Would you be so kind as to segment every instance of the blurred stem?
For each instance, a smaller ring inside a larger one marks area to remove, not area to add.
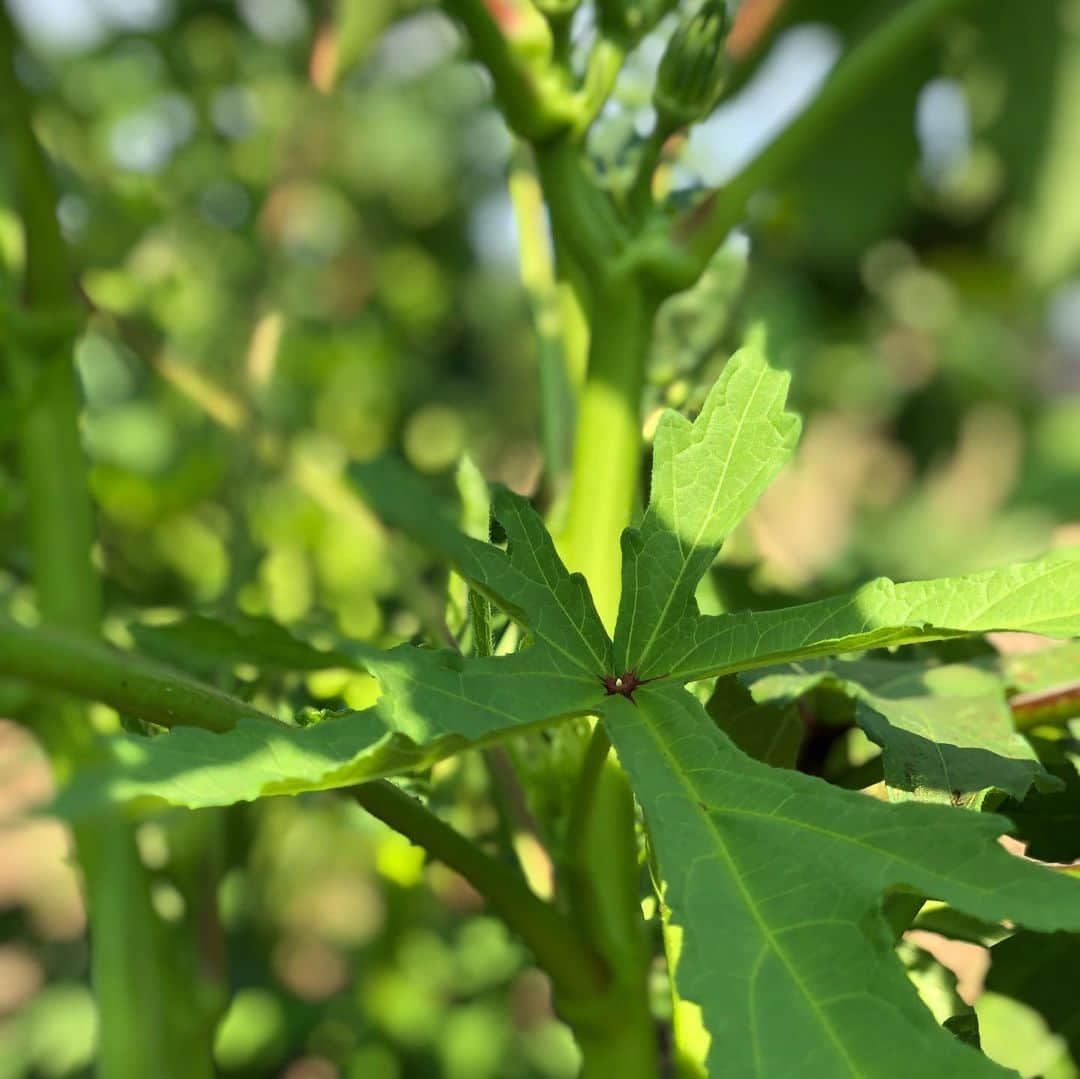
[[[388,782],[382,781],[355,787],[352,794],[364,808],[461,875],[485,898],[492,909],[525,941],[541,967],[554,979],[557,1000],[565,1000],[571,1013],[603,990],[607,979],[602,963],[571,921],[552,906],[537,897],[513,869],[491,857],[412,798]]]
[[[75,634],[56,629],[31,629],[0,619],[0,672],[107,703],[152,722],[170,726],[186,724],[217,731],[229,730],[242,720],[277,722],[246,703],[147,660],[117,652]],[[603,963],[566,917],[535,895],[517,872],[486,854],[413,799],[383,781],[355,788],[354,795],[364,807],[465,877],[533,950],[539,964],[551,975],[566,1009],[587,1011],[608,980]],[[118,880],[127,880],[118,897],[134,889],[129,864],[106,860],[114,890]],[[146,990],[136,978],[127,986],[133,990]],[[138,926],[125,926],[127,943]],[[172,1075],[168,1069],[141,1074]],[[127,1075],[126,1070],[109,1071],[107,1075]]]
[[[581,95],[583,110],[575,130],[576,135],[583,136],[604,107],[614,88],[626,56],[625,46],[609,37],[600,36],[590,54]]]
[[[49,620],[92,634],[98,631],[102,613],[101,587],[91,564],[91,552],[95,537],[93,511],[86,481],[86,467],[78,432],[81,399],[73,364],[73,342],[78,332],[67,313],[78,305],[65,245],[59,230],[47,164],[30,126],[31,103],[15,73],[15,38],[9,19],[0,6],[0,99],[4,131],[15,159],[16,194],[23,225],[26,249],[22,301],[26,312],[42,315],[39,333],[23,343],[13,334],[6,343],[8,367],[14,390],[21,403],[19,439],[23,483],[27,492],[28,537],[34,560],[34,580],[39,608]],[[48,333],[49,315],[55,319],[58,333]]]
[[[571,809],[568,831],[570,842],[567,870],[572,909],[602,943],[601,949],[617,972],[619,994],[625,995],[625,1014],[635,1027],[636,1054],[644,1053],[641,1066],[647,1069],[655,1065],[655,1037],[646,992],[646,981],[650,956],[643,928],[640,907],[640,880],[633,795],[626,776],[611,751],[611,743],[603,726],[597,723],[592,732]]]
[[[509,126],[520,135],[530,139],[543,138],[562,123],[541,92],[535,75],[515,52],[483,0],[442,0],[444,9],[459,22],[467,34],[477,58],[491,75],[497,102]]]
[[[590,345],[587,374],[581,395],[573,459],[573,481],[567,525],[559,546],[569,568],[585,574],[600,616],[610,632],[614,628],[621,588],[620,537],[631,521],[638,499],[642,453],[640,409],[647,357],[657,305],[628,278],[599,284],[593,291],[590,313]]]
[[[641,463],[640,401],[657,303],[629,277],[612,273],[611,265],[626,245],[626,231],[609,196],[595,185],[584,165],[580,150],[567,138],[536,147],[537,168],[554,233],[560,279],[585,318],[576,335],[589,343],[576,423],[568,520],[559,546],[569,569],[585,573],[600,615],[609,630],[614,626],[620,595],[619,543],[636,505]],[[567,1016],[583,1053],[583,1075],[654,1079],[659,1073],[657,1040],[648,997],[649,954],[640,909],[640,886],[634,801],[629,783],[601,731],[596,729],[578,785],[567,862],[572,913],[582,933],[599,949],[613,977],[589,1018]]]
[[[636,174],[629,193],[628,202],[630,211],[636,220],[642,220],[653,207],[653,182],[665,145],[674,132],[664,121],[661,116],[657,116],[654,126],[641,148]]]
[[[1031,730],[1039,726],[1063,725],[1080,713],[1080,680],[1043,689],[1017,694],[1010,698],[1009,703],[1017,727],[1021,730]]]
[[[841,58],[809,106],[733,178],[675,226],[673,239],[688,257],[692,280],[699,276],[732,229],[740,223],[750,197],[787,177],[817,144],[821,137],[877,84],[884,80],[906,53],[926,38],[943,19],[969,0],[910,0]]]
[[[53,690],[61,690],[86,699],[99,701],[146,721],[166,727],[189,725],[220,732],[230,729],[241,719],[257,719],[270,722],[272,718],[250,705],[155,662],[111,648],[75,632],[51,626],[31,628],[0,618],[0,674]]]
[[[548,483],[556,487],[569,470],[573,401],[571,385],[564,349],[562,321],[542,194],[525,147],[518,146],[511,168],[509,187],[517,231],[522,282],[529,302],[536,342],[541,416],[541,435]]]
[[[17,437],[38,608],[46,622],[90,638],[98,633],[103,609],[101,585],[91,562],[95,525],[78,427],[81,402],[73,361],[74,332],[63,328],[64,315],[78,306],[67,250],[56,215],[56,199],[47,162],[32,128],[32,100],[16,74],[17,38],[5,6],[0,3],[0,122],[14,161],[14,187],[24,231],[23,309],[45,326],[54,318],[62,331],[21,340],[14,334],[4,347],[12,387],[21,407]],[[165,930],[152,910],[148,882],[136,849],[132,827],[120,818],[76,830],[75,843],[86,884],[91,948],[91,976],[99,1022],[97,1070],[106,1079],[137,1079],[149,1075],[194,1079],[212,1074],[208,1029],[201,1046],[189,1043],[178,1053],[177,1024],[171,1020],[175,987],[167,961]],[[61,771],[93,755],[94,739],[83,707],[50,696],[35,710],[44,742]],[[15,666],[10,648],[0,648],[5,664]]]
[[[593,181],[579,147],[568,137],[561,137],[534,146],[536,166],[557,244],[570,254],[582,273],[592,281],[609,273],[610,265],[624,250],[631,236],[609,195]]]

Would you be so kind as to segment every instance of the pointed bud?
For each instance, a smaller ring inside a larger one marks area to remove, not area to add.
[[[653,99],[662,123],[672,130],[689,125],[705,117],[717,102],[726,77],[727,61],[725,42],[728,29],[728,18],[724,0],[706,0],[695,14],[681,23],[674,32],[661,59]]]

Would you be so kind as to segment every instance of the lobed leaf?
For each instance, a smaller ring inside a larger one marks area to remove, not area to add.
[[[1080,884],[1009,854],[995,841],[1008,824],[1000,818],[925,805],[888,805],[799,773],[776,770],[745,757],[712,723],[695,697],[670,685],[638,688],[633,700],[613,695],[603,705],[604,721],[643,808],[656,859],[670,937],[682,938],[672,972],[680,1001],[698,1010],[705,1036],[707,1074],[904,1078],[920,1074],[977,1077],[1001,1075],[1002,1070],[939,1028],[905,977],[881,909],[882,897],[895,889],[938,898],[975,917],[1049,931],[1080,928]]]
[[[881,577],[847,595],[785,609],[701,617],[666,638],[651,659],[644,676],[684,682],[757,667],[821,656],[993,631],[1022,631],[1054,637],[1080,636],[1080,548],[1064,548],[1034,561],[959,577],[897,584]]]
[[[386,522],[449,559],[461,576],[509,615],[565,665],[597,677],[611,672],[611,646],[582,575],[569,573],[558,556],[543,521],[526,500],[503,488],[495,488],[493,509],[508,538],[507,551],[461,534],[449,513],[439,506],[428,489],[404,466],[389,459],[354,466],[351,474],[370,503]]]
[[[192,808],[227,805],[264,796],[330,789],[415,770],[472,746],[484,745],[575,715],[594,711],[602,689],[595,679],[553,670],[540,650],[530,649],[510,657],[470,659],[449,651],[402,646],[387,652],[368,651],[365,666],[378,680],[383,694],[372,708],[359,712],[330,713],[312,726],[296,727],[248,719],[221,734],[183,726],[152,738],[124,736],[111,740],[113,764],[80,773],[61,795],[56,807],[62,814],[77,819],[111,804],[149,799],[157,803]]]
[[[614,639],[616,665],[620,672],[634,670],[642,678],[665,672],[661,658],[691,627],[699,616],[693,593],[729,535],[794,451],[800,426],[798,417],[783,410],[790,376],[769,366],[760,343],[755,342],[734,355],[711,390],[698,417],[692,423],[671,409],[663,414],[654,441],[651,499],[641,527],[623,532],[622,597]]]
[[[826,658],[743,675],[754,699],[760,702],[787,703],[821,686],[836,689],[857,701],[855,720],[871,739],[882,747],[886,786],[893,801],[916,800],[979,806],[988,791],[997,790],[1022,800],[1034,783],[1044,790],[1060,788],[1061,783],[1045,769],[1029,742],[1016,731],[1001,679],[993,672],[966,663],[939,666],[868,659],[852,661]]]
[[[249,664],[264,670],[297,671],[314,671],[352,666],[351,658],[339,651],[316,648],[293,635],[290,631],[268,618],[233,613],[225,616],[188,615],[176,621],[163,624],[131,623],[128,628],[140,652],[152,658],[201,676],[208,676],[240,664]]]

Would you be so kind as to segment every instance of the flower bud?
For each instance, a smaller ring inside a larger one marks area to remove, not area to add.
[[[661,123],[673,130],[693,123],[705,117],[712,109],[718,99],[726,77],[727,61],[725,50],[728,21],[724,0],[706,0],[697,12],[678,26],[671,37],[660,63],[653,98]]]

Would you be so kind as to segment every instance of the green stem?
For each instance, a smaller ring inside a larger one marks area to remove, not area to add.
[[[22,300],[28,319],[37,314],[41,325],[33,343],[40,355],[31,355],[14,332],[6,343],[8,369],[14,392],[21,405],[18,436],[23,484],[27,490],[28,537],[33,556],[38,605],[50,620],[89,633],[97,633],[102,613],[101,588],[89,560],[95,538],[93,510],[86,482],[86,466],[77,430],[82,401],[72,363],[72,342],[79,329],[67,315],[78,302],[65,244],[60,233],[47,163],[30,126],[31,102],[16,76],[14,64],[15,36],[7,15],[0,7],[0,114],[15,162],[16,193],[26,241]],[[56,334],[47,333],[50,320],[60,324]]]
[[[590,736],[585,755],[578,778],[578,786],[571,806],[567,829],[570,836],[582,835],[586,832],[589,821],[594,817],[595,796],[600,777],[611,750],[610,740],[602,726],[597,725]],[[570,866],[573,871],[584,876],[586,867],[580,864]]]
[[[546,480],[556,488],[569,470],[573,401],[570,374],[563,348],[563,326],[541,190],[525,146],[518,146],[511,168],[509,190],[515,218],[522,281],[529,303],[536,342],[541,416],[541,439],[544,452]]]
[[[642,451],[640,408],[647,355],[657,303],[628,278],[592,281],[590,311],[590,354],[578,417],[569,512],[561,547],[568,566],[585,574],[601,617],[610,630],[615,622],[621,589],[620,538],[637,507]],[[608,960],[616,978],[611,993],[623,1022],[590,1038],[578,1031],[588,1074],[655,1077],[660,1067],[647,990],[649,956],[640,909],[640,882],[633,797],[627,777],[612,754],[604,731],[595,728],[575,795],[568,867],[573,912]]]
[[[626,245],[625,230],[609,197],[594,185],[572,140],[562,139],[535,148],[539,176],[557,240],[558,271],[561,284],[586,319],[581,325],[589,349],[577,423],[568,527],[564,539],[571,567],[585,570],[603,618],[613,625],[619,596],[618,541],[635,505],[641,445],[639,412],[646,354],[655,310],[629,279],[611,280],[610,265]],[[657,1041],[648,998],[649,951],[642,928],[635,809],[628,780],[611,753],[603,731],[596,730],[579,780],[566,868],[573,920],[606,960],[612,981],[587,1010],[565,1012],[583,1055],[583,1075],[589,1078],[617,1075],[626,1079],[655,1079],[659,1068]],[[564,329],[565,357],[570,365],[574,343]],[[598,521],[607,522],[598,535],[593,531]]]
[[[52,689],[98,700],[162,725],[193,725],[224,732],[246,718],[268,723],[273,719],[252,706],[150,661],[116,651],[69,632],[51,628],[29,628],[0,619],[0,672]],[[387,783],[374,783],[357,788],[354,795],[367,809],[463,875],[533,950],[539,964],[552,976],[567,1014],[591,1018],[597,996],[602,994],[608,978],[602,961],[567,918],[535,895],[514,870],[492,858],[450,828],[414,800]]]
[[[851,50],[838,63],[810,105],[730,181],[675,226],[673,237],[688,255],[693,277],[700,274],[729,233],[742,219],[748,200],[756,193],[784,179],[839,119],[877,84],[885,79],[905,54],[927,37],[945,16],[968,0],[911,0]]]
[[[1017,727],[1022,730],[1029,730],[1042,725],[1062,725],[1080,713],[1080,680],[1051,687],[1017,694],[1010,698],[1009,702]]]
[[[595,286],[590,314],[591,337],[587,377],[581,394],[573,459],[573,481],[566,529],[559,545],[568,567],[585,574],[600,616],[610,631],[614,625],[621,588],[620,535],[630,523],[639,499],[642,441],[640,409],[648,350],[656,311],[655,301],[626,278]]]
[[[539,87],[537,78],[516,54],[483,0],[443,0],[443,6],[464,28],[478,59],[491,75],[498,104],[509,126],[523,137],[533,140],[546,137],[554,130],[569,123],[569,118],[561,119]]]
[[[119,651],[75,633],[50,626],[31,628],[0,618],[0,673],[53,690],[62,690],[83,698],[99,701],[145,721],[163,726],[188,725],[221,732],[232,728],[241,719],[270,719],[263,713],[248,704],[154,662]]]
[[[655,125],[642,147],[635,177],[630,190],[628,201],[630,211],[636,220],[642,221],[654,205],[653,192],[653,181],[662,157],[664,146],[673,133],[673,129],[663,122],[663,118],[658,116]]]
[[[603,992],[607,979],[604,966],[575,927],[564,915],[534,894],[515,870],[490,856],[422,806],[419,802],[387,782],[374,782],[353,789],[354,796],[365,809],[461,875],[483,896],[492,909],[525,941],[541,967],[552,977],[557,993],[565,996],[572,1011],[575,1000],[587,1001]]]
[[[626,46],[609,37],[601,36],[594,46],[590,55],[582,89],[579,96],[581,114],[574,128],[575,137],[582,137],[600,113],[612,93],[626,56]]]
[[[578,146],[567,136],[535,146],[536,164],[543,192],[551,217],[554,235],[592,281],[608,273],[612,261],[622,253],[629,241],[629,235],[609,195],[598,187],[589,174]]]
[[[658,1070],[657,1043],[648,997],[648,971],[651,956],[640,912],[640,876],[633,795],[626,776],[611,751],[610,741],[602,726],[597,723],[590,740],[576,790],[568,828],[570,850],[566,867],[572,911],[577,921],[586,927],[613,971],[614,982],[608,992],[618,1022],[615,1027],[599,1027],[591,1035],[591,1043],[581,1045],[589,1069],[585,1074],[654,1077]]]
[[[176,994],[164,928],[151,907],[149,884],[137,852],[131,825],[118,818],[75,830],[76,849],[86,883],[89,922],[91,978],[99,1020],[97,1071],[105,1079],[138,1079],[149,1074],[169,1079],[200,1079],[211,1074],[209,1031],[193,1046],[189,1037],[182,1053],[173,1014]],[[101,586],[90,560],[95,537],[93,510],[78,429],[81,400],[72,357],[73,332],[66,331],[49,338],[34,334],[34,341],[12,338],[5,351],[12,386],[22,409],[17,437],[38,608],[45,621],[89,637],[98,633],[103,608]],[[48,166],[31,126],[32,102],[15,72],[16,34],[4,7],[0,4],[0,120],[14,160],[14,185],[24,228],[26,254],[23,279],[23,305],[27,317],[47,322],[77,305],[77,297],[67,251],[56,216],[56,201]],[[43,740],[61,770],[93,754],[93,738],[83,710],[69,701],[47,696],[34,711]]]

